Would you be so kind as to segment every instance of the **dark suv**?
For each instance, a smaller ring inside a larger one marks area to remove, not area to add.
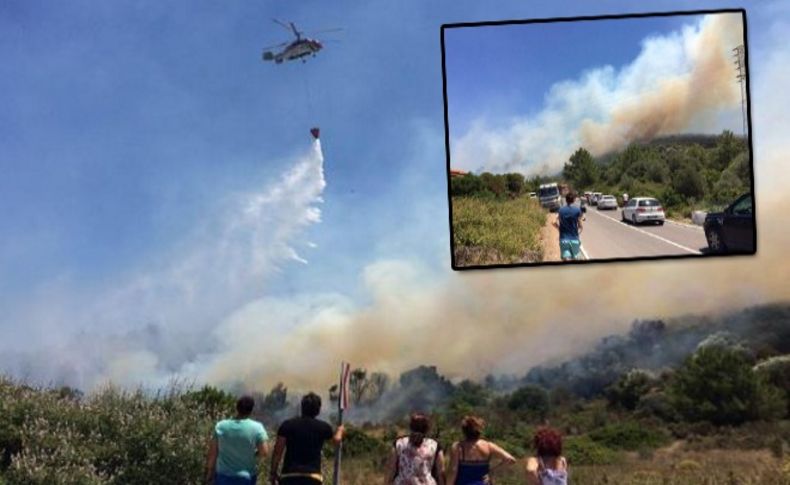
[[[704,229],[709,248],[714,253],[755,253],[755,227],[752,194],[748,192],[737,199],[722,212],[707,214],[704,224]]]

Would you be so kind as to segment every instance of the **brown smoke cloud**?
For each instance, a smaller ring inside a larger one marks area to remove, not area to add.
[[[769,207],[790,202],[787,197],[761,200],[765,207],[757,256],[613,264],[578,267],[526,268],[453,273],[425,285],[409,262],[380,262],[368,268],[369,277],[386,277],[384,282],[368,282],[375,297],[373,303],[362,309],[331,314],[331,308],[325,308],[323,317],[309,319],[299,328],[287,334],[261,336],[239,333],[228,344],[235,349],[214,361],[205,377],[212,382],[244,381],[251,388],[266,389],[281,379],[296,389],[324,389],[336,379],[336,363],[345,359],[357,366],[394,374],[422,364],[438,365],[441,371],[451,376],[479,378],[490,372],[522,374],[534,365],[582,352],[604,335],[625,330],[635,318],[671,317],[689,313],[717,313],[755,304],[788,299],[790,294],[786,286],[790,263],[783,255],[790,244],[790,233],[768,222]],[[248,316],[265,327],[266,314]],[[240,329],[256,325],[249,320]],[[402,279],[392,272],[407,273]]]
[[[644,39],[639,55],[624,67],[599,66],[583,72],[575,79],[559,79],[546,94],[543,111],[529,117],[516,117],[506,126],[490,126],[484,118],[478,119],[466,133],[451,141],[452,165],[457,168],[474,171],[509,172],[552,174],[560,171],[570,155],[581,146],[598,155],[622,148],[631,142],[649,140],[657,136],[685,133],[702,133],[717,134],[726,129],[734,130],[741,127],[740,91],[732,49],[744,43],[742,20],[740,14],[714,14],[695,18],[694,22],[677,31]]]
[[[612,107],[610,122],[602,123],[587,119],[583,121],[580,130],[581,143],[597,155],[621,148],[632,141],[649,140],[657,136],[686,132],[693,123],[711,115],[720,109],[735,106],[740,102],[739,87],[735,81],[737,72],[733,59],[733,48],[743,43],[743,31],[741,18],[739,14],[709,15],[703,23],[700,31],[688,47],[691,69],[687,73],[658,80],[656,88],[633,94]]]

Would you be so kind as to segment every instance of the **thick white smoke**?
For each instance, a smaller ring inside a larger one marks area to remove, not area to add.
[[[557,81],[546,95],[544,109],[533,117],[518,117],[505,128],[492,128],[482,119],[475,122],[467,133],[451,141],[452,164],[455,168],[478,171],[555,174],[578,147],[583,146],[596,156],[620,148],[633,141],[650,139],[656,136],[680,133],[720,133],[724,128],[739,132],[741,125],[740,100],[732,49],[743,43],[743,30],[740,14],[716,14],[703,17],[699,22],[667,35],[644,39],[640,53],[632,62],[619,70],[609,65],[587,69],[577,79]]]
[[[88,387],[108,379],[120,384],[162,385],[185,364],[206,352],[212,352],[216,343],[207,337],[218,323],[238,308],[260,296],[267,277],[289,262],[307,263],[297,250],[299,246],[311,247],[303,237],[305,230],[320,221],[319,203],[326,184],[323,172],[323,158],[320,141],[316,139],[308,152],[294,159],[289,169],[273,184],[259,191],[236,195],[204,220],[163,260],[100,292],[81,297],[67,308],[31,311],[27,316],[32,323],[43,313],[47,315],[47,322],[39,331],[50,335],[50,344],[34,353],[4,351],[0,367],[35,381],[63,382]],[[68,329],[80,328],[80,333],[75,336]]]

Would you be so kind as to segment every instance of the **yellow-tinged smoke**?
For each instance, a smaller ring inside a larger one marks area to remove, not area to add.
[[[237,333],[226,343],[236,351],[221,355],[211,364],[205,377],[212,382],[245,381],[250,388],[264,389],[281,380],[296,389],[316,388],[321,390],[336,379],[336,363],[345,359],[357,366],[395,374],[422,364],[439,365],[440,371],[451,376],[479,378],[490,372],[523,374],[530,366],[554,359],[570,357],[610,332],[624,331],[635,318],[669,317],[690,313],[717,313],[746,306],[790,298],[787,282],[790,264],[784,253],[790,245],[790,232],[767,221],[777,205],[786,206],[790,200],[783,198],[762,199],[758,254],[753,257],[744,256],[612,264],[577,267],[523,268],[446,274],[427,284],[424,275],[408,261],[379,262],[367,268],[365,278],[374,297],[373,303],[362,309],[344,309],[331,303],[306,316],[299,327],[285,334],[246,333],[244,329],[267,327],[265,308],[249,314],[233,328]]]
[[[736,13],[704,15],[694,24],[664,35],[644,38],[639,55],[622,68],[598,66],[582,73],[575,79],[559,80],[546,92],[543,110],[532,116],[514,118],[504,125],[492,126],[483,118],[477,119],[468,132],[451,141],[452,164],[456,168],[478,172],[489,171],[497,173],[552,174],[561,170],[571,154],[581,146],[598,156],[622,148],[632,142],[649,140],[657,136],[687,133],[719,134],[725,129],[740,131],[742,121],[740,92],[733,49],[744,43],[742,17]]]
[[[739,87],[735,81],[737,74],[732,49],[743,43],[742,21],[739,14],[707,16],[702,23],[699,34],[688,39],[686,49],[690,69],[686,72],[657,80],[655,86],[647,83],[645,90],[630,93],[628,97],[614,104],[608,122],[599,122],[588,119],[583,120],[580,130],[581,143],[596,155],[621,148],[631,141],[649,140],[657,136],[686,132],[693,123],[703,122],[721,109],[739,105],[740,99]]]

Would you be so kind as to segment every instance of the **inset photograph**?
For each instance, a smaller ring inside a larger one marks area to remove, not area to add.
[[[725,10],[453,24],[442,25],[442,42],[452,265],[454,269],[750,254],[756,253],[753,169],[750,128],[745,10]]]

